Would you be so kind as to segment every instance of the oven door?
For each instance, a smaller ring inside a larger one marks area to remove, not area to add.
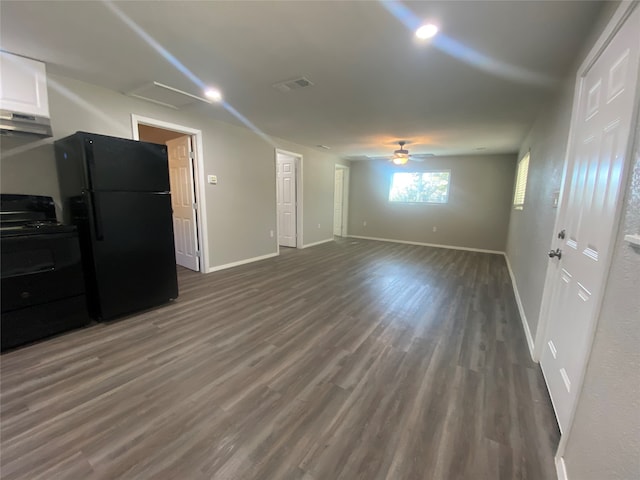
[[[0,278],[2,302],[0,345],[1,351],[66,331],[89,323],[77,232],[64,233],[40,233],[29,235],[5,236],[1,237],[1,251]]]
[[[79,246],[76,232],[58,233],[3,237],[0,250],[1,260],[0,264],[2,313],[36,305],[40,305],[63,298],[84,294],[84,285]]]

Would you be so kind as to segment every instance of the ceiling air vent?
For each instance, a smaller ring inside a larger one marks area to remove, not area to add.
[[[212,103],[211,101],[193,94],[158,82],[155,81],[145,84],[131,91],[125,93],[126,95],[141,99],[167,107],[177,109],[196,102]]]
[[[310,80],[304,77],[301,77],[293,79],[280,82],[273,85],[274,88],[283,93],[302,88],[309,87],[314,85]]]

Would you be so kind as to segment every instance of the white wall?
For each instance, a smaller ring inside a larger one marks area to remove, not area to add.
[[[546,273],[546,268],[557,210],[552,203],[554,193],[560,190],[566,149],[568,138],[575,78],[569,78],[563,84],[562,88],[546,106],[539,116],[522,144],[518,156],[519,160],[530,150],[530,155],[526,194],[523,210],[511,209],[506,248],[506,253],[513,271],[528,326],[534,338],[538,323],[542,295]]]
[[[348,233],[351,235],[497,251],[504,252],[512,197],[516,159],[515,155],[476,155],[472,156],[447,156],[430,158],[420,163],[411,163],[405,166],[397,167],[386,161],[364,161],[352,162],[350,173]],[[409,204],[388,202],[388,197],[392,174],[397,171],[421,171],[426,170],[451,170],[449,201],[445,204]]]
[[[79,130],[128,138],[132,138],[131,113],[181,125],[203,131],[205,174],[217,174],[218,185],[207,185],[205,193],[208,229],[209,268],[270,254],[277,252],[276,238],[270,238],[270,230],[276,230],[275,175],[275,152],[274,147],[246,128],[224,123],[187,108],[178,111],[126,96],[114,91],[68,78],[49,75],[49,99],[54,138],[60,138]],[[338,160],[336,156],[274,138],[275,147],[301,153],[304,157],[304,233],[305,243],[332,238],[333,186],[333,169]],[[0,190],[5,193],[27,193],[59,196],[53,149],[50,140],[36,148],[8,157],[7,152],[12,145],[3,144],[0,165]]]

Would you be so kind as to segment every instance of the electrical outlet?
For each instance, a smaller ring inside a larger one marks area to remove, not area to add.
[[[437,232],[437,227],[435,226],[433,226],[433,232]]]
[[[320,229],[321,228],[321,224],[319,223],[318,222],[317,228]]]
[[[218,175],[208,175],[207,178],[208,183],[211,184],[216,185],[218,181],[217,176]]]
[[[273,238],[274,236],[274,231],[272,230],[270,230],[270,238]]]
[[[365,221],[367,220],[363,221],[363,227],[366,227],[367,225],[367,221]]]

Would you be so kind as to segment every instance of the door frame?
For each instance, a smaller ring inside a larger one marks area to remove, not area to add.
[[[275,176],[274,180],[276,188],[275,208],[276,212],[276,222],[275,235],[277,251],[278,256],[280,254],[279,235],[278,208],[277,203],[277,160],[278,154],[288,155],[295,159],[296,202],[296,248],[299,249],[303,248],[303,155],[298,153],[276,148],[274,152],[274,169]]]
[[[334,175],[334,224],[335,226],[335,173],[339,170],[343,170],[343,191],[342,214],[342,237],[348,237],[348,227],[349,193],[349,180],[350,170],[349,166],[344,165],[340,164],[335,164]]]
[[[580,105],[584,91],[584,77],[592,66],[596,62],[637,5],[629,1],[623,1],[617,9],[578,69],[575,84],[571,119],[568,138],[567,149],[565,155],[559,201],[560,208],[556,216],[551,243],[553,245],[564,218],[560,218],[564,197],[569,194],[565,189],[570,160],[574,153],[574,143]],[[534,361],[539,362],[546,343],[549,325],[549,316],[553,292],[555,287],[556,277],[556,269],[550,261],[546,273],[538,325],[536,333],[533,355]],[[609,273],[615,243],[614,240],[619,226],[631,162],[632,150],[634,145],[632,133],[628,144],[621,176],[621,191],[616,208],[614,220],[614,228],[609,233],[612,247],[604,260],[605,271],[602,280],[605,284]],[[596,304],[594,321],[589,325],[588,340],[589,349],[578,376],[575,380],[576,388],[581,391],[584,380],[599,318],[605,289],[601,288],[594,300]],[[561,436],[555,459],[557,474],[566,476],[563,457],[567,442],[571,432],[576,411],[580,398],[579,395],[571,409],[569,427]],[[638,120],[638,111],[640,96],[636,93],[630,131],[634,133]]]
[[[131,114],[132,132],[132,138],[139,141],[139,136],[138,125],[145,125],[178,132],[192,137],[192,146],[195,151],[195,162],[192,163],[195,192],[194,191],[196,206],[196,225],[199,253],[200,251],[199,267],[200,273],[208,273],[211,271],[208,260],[209,256],[209,250],[206,208],[206,203],[204,199],[205,186],[203,136],[201,130],[177,124],[135,114]]]

